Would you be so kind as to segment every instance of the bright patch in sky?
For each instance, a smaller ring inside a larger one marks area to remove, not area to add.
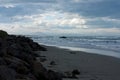
[[[2,29],[8,31],[9,33],[20,34],[27,34],[39,32],[50,33],[58,34],[62,33],[72,34],[72,33],[76,34],[91,35],[120,35],[120,18],[119,13],[120,15],[120,8],[119,10],[120,5],[120,1],[118,0],[67,0],[69,1],[63,0],[19,0],[0,0],[1,4],[0,2],[0,29]]]

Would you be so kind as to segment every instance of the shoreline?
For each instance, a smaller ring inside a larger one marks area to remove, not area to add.
[[[42,45],[44,47],[48,50],[44,52],[42,51],[38,52],[40,55],[45,57],[46,59],[46,61],[41,63],[48,69],[50,69],[55,71],[60,72],[65,74],[66,72],[70,73],[72,70],[76,69],[80,71],[81,73],[82,74],[78,75],[78,79],[75,79],[65,78],[62,80],[120,80],[120,75],[119,77],[120,71],[120,59],[118,58],[117,58],[110,56],[95,54],[90,53],[81,51],[74,51],[67,49],[58,48],[58,47]],[[50,65],[50,62],[53,61],[55,62],[55,65]]]
[[[79,51],[91,54],[96,54],[100,55],[113,57],[118,58],[120,59],[120,52],[113,51],[111,50],[112,51],[99,49],[85,48],[71,47],[63,46],[51,45],[40,43],[38,44],[40,45],[48,47],[46,46],[51,47],[53,47],[63,49],[67,49],[73,51]]]

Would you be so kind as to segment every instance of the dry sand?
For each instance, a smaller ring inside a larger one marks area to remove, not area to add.
[[[47,61],[46,61],[42,63],[47,69],[51,69],[56,71],[64,73],[65,72],[70,72],[75,69],[78,69],[81,73],[82,74],[78,75],[78,79],[74,79],[66,78],[62,80],[120,80],[120,59],[108,56],[101,55],[88,53],[79,51],[73,51],[65,49],[55,48],[57,47],[43,46],[46,47],[48,51],[46,51],[40,52],[40,55],[45,56],[46,56]],[[54,61],[56,65],[52,65],[51,67],[50,62],[52,61]]]

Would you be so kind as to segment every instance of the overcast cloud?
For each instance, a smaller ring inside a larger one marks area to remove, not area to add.
[[[112,34],[119,35],[120,33],[120,9],[120,1],[118,0],[0,0],[0,29],[2,29],[7,31],[10,33],[18,33],[16,34],[25,33],[23,34],[38,32],[43,32],[50,33],[48,32],[59,33],[67,33],[88,34],[92,33],[99,34]]]

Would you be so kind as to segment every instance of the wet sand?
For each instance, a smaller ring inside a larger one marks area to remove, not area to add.
[[[58,47],[43,46],[47,48],[47,51],[44,51],[38,52],[39,54],[47,59],[44,63],[43,61],[42,63],[47,69],[51,69],[58,72],[63,73],[67,73],[65,72],[69,73],[75,69],[79,70],[80,71],[80,75],[77,76],[78,78],[79,79],[65,78],[62,80],[120,80],[120,59],[118,58],[102,55],[89,53],[88,53],[80,51],[73,51],[66,49],[56,48]],[[54,65],[50,65],[51,61],[55,62],[54,63]]]

